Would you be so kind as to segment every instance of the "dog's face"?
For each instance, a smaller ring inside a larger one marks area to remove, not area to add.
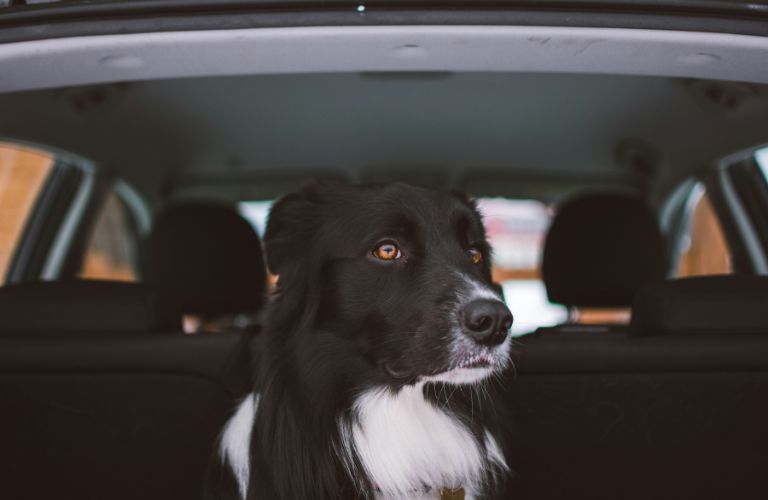
[[[285,309],[296,320],[303,316],[313,331],[332,335],[355,353],[382,382],[394,384],[434,381],[462,384],[482,380],[507,365],[512,317],[492,283],[490,272],[490,251],[480,216],[472,202],[458,194],[397,184],[368,186],[313,185],[279,200],[272,210],[265,240],[268,265],[279,276],[277,300],[289,301],[296,307]]]

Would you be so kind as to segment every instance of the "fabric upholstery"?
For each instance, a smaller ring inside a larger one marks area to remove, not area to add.
[[[139,285],[93,282],[19,284],[0,289],[0,398],[4,409],[0,418],[0,439],[5,457],[0,496],[18,500],[48,498],[148,500],[201,497],[206,469],[222,427],[240,398],[250,389],[250,332],[187,335],[182,332],[178,314],[173,329],[160,331],[164,309],[156,301],[157,296]]]
[[[147,281],[183,313],[198,314],[215,314],[256,312],[263,305],[266,286],[266,274],[259,237],[249,223],[234,210],[228,207],[209,204],[193,203],[169,207],[158,215],[148,245],[148,264]]]
[[[665,264],[663,239],[654,215],[641,199],[617,194],[591,194],[571,200],[560,207],[547,235],[544,247],[542,266],[542,275],[550,301],[568,306],[585,307],[626,307],[631,305],[635,292],[642,286],[664,278]]]
[[[740,275],[738,276],[711,276],[672,280],[645,287],[636,296],[633,307],[632,330],[637,335],[661,335],[725,333],[729,335],[749,333],[768,333],[768,277]]]
[[[43,332],[47,334],[99,332],[105,334],[129,332],[146,332],[164,329],[181,329],[180,317],[173,314],[165,305],[156,293],[141,285],[125,283],[93,281],[74,281],[40,282],[5,286],[0,288],[0,334]]]

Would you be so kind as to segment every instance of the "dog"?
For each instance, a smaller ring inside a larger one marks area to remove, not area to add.
[[[510,314],[490,276],[490,250],[476,205],[462,194],[398,184],[352,186],[314,183],[278,200],[271,210],[264,239],[267,267],[279,277],[267,310],[264,328],[254,344],[254,388],[222,430],[207,497],[221,499],[275,500],[487,498],[508,468],[502,447],[500,425],[486,393],[490,381],[510,364]]]

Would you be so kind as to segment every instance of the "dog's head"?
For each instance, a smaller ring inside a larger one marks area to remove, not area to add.
[[[312,184],[277,201],[271,212],[265,238],[267,261],[271,271],[279,276],[270,322],[271,330],[314,332],[329,335],[368,368],[377,381],[394,385],[422,381],[436,381],[460,384],[479,381],[507,365],[512,317],[490,277],[490,252],[481,219],[474,204],[461,194],[397,184],[358,186]]]

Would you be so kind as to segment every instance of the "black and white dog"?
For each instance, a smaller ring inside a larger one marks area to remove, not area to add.
[[[243,401],[222,432],[210,495],[214,498],[310,500],[347,499],[486,498],[499,475],[507,472],[498,426],[483,384],[509,364],[511,315],[491,282],[488,247],[481,219],[473,203],[462,195],[399,184],[356,186],[313,184],[276,202],[271,212],[265,238],[268,267],[280,278],[268,310],[265,330],[258,338],[254,392]]]

